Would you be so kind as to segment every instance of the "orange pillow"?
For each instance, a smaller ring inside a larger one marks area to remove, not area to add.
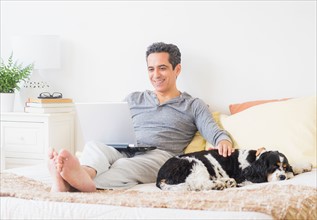
[[[258,100],[252,101],[241,103],[233,104],[229,105],[229,109],[231,114],[235,114],[251,107],[262,104],[270,102],[284,101],[290,99],[288,98],[283,98],[285,99],[280,99],[262,100]]]

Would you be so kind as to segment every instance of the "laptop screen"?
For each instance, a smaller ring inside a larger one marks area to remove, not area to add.
[[[125,145],[136,146],[136,138],[134,133],[133,124],[129,107],[127,102],[94,102],[90,103],[75,103],[76,112],[77,119],[76,121],[78,124],[77,128],[80,129],[79,134],[82,134],[83,138],[85,142],[92,141],[96,141],[101,142],[105,144],[112,145]]]

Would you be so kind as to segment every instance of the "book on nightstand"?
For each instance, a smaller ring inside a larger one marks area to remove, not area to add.
[[[33,103],[71,103],[74,101],[70,98],[47,98],[43,99],[37,98],[28,98],[28,101],[26,102]]]
[[[74,104],[71,98],[47,98],[43,99],[37,98],[28,98],[27,102],[25,103],[24,112],[31,113],[55,113],[70,112],[74,111]]]
[[[31,102],[27,102],[24,104],[28,107],[38,107],[36,108],[48,107],[52,108],[59,107],[74,107],[74,103],[47,103]]]
[[[72,107],[35,107],[28,106],[24,107],[24,112],[31,113],[55,113],[70,112],[74,111],[74,108]]]

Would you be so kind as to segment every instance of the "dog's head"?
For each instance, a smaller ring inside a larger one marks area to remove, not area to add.
[[[252,182],[258,182],[256,183],[264,182],[279,181],[288,179],[293,177],[293,172],[292,168],[289,164],[288,160],[285,155],[277,151],[262,151],[257,158],[252,164],[243,171],[246,179]]]
[[[267,175],[268,173],[267,180],[268,182],[275,181],[285,180],[290,178],[293,177],[293,172],[292,168],[289,163],[288,160],[285,155],[277,151],[268,151],[268,152],[261,156],[259,159],[263,159],[266,163],[267,167]]]

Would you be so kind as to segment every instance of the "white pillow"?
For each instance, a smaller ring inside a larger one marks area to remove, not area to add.
[[[317,164],[316,160],[316,96],[309,97],[296,98],[281,102],[273,102],[255,106],[238,113],[225,117],[221,117],[221,123],[224,129],[228,131],[235,141],[239,148],[256,149],[264,147],[268,150],[278,150],[286,156],[291,164],[296,163],[308,162],[312,163],[315,168]]]

